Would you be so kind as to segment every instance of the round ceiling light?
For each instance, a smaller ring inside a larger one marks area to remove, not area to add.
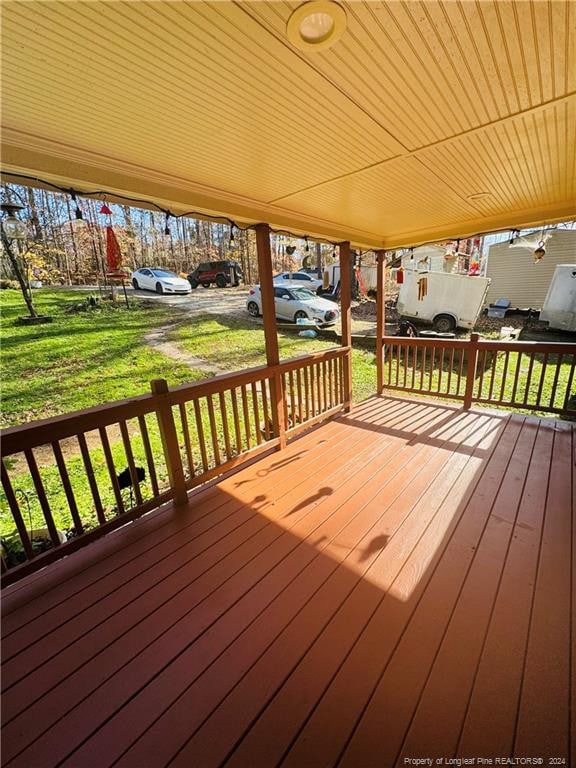
[[[314,0],[297,8],[290,17],[287,24],[287,35],[290,42],[299,49],[307,51],[315,51],[326,50],[339,40],[346,28],[346,15],[344,10],[338,3],[327,0]]]

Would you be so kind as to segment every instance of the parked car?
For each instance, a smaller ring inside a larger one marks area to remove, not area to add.
[[[140,268],[132,273],[131,279],[134,289],[139,289],[155,291],[159,294],[170,293],[180,293],[187,294],[191,292],[190,286],[187,280],[179,277],[172,271],[160,268]]]
[[[275,285],[280,285],[288,287],[304,287],[315,292],[323,285],[323,281],[303,271],[298,271],[296,272],[289,272],[283,273],[274,277],[273,281]]]
[[[296,322],[300,319],[306,319],[324,325],[333,325],[339,317],[338,307],[332,302],[322,298],[306,288],[297,287],[293,288],[275,285],[274,289],[276,314],[278,318]],[[246,306],[248,311],[254,318],[262,315],[262,299],[259,285],[250,289]]]
[[[202,263],[197,267],[188,275],[188,279],[192,288],[194,289],[201,285],[207,289],[212,283],[216,284],[218,288],[223,288],[229,285],[238,286],[243,279],[243,273],[240,265],[237,261],[225,260],[223,261],[218,261]]]

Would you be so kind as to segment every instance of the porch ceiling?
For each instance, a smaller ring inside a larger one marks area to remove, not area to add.
[[[104,188],[157,201],[176,211],[192,209],[350,241],[361,246],[391,247],[503,227],[566,219],[576,213],[575,164],[576,90],[575,11],[569,2],[428,2],[424,3],[344,2],[348,27],[339,42],[326,52],[301,52],[287,41],[286,22],[298,2],[30,2],[6,1],[2,4],[2,154],[4,171],[35,175],[84,190]]]

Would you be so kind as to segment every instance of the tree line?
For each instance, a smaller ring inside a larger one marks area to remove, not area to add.
[[[106,225],[112,224],[122,252],[124,269],[129,272],[143,266],[167,268],[179,274],[188,274],[200,262],[230,259],[240,262],[247,284],[258,282],[258,271],[255,235],[253,231],[234,228],[233,235],[230,225],[189,218],[168,218],[161,212],[89,198],[72,198],[67,194],[13,184],[3,184],[2,189],[3,200],[24,206],[18,216],[27,224],[28,239],[17,247],[31,278],[64,285],[106,283]],[[314,267],[332,261],[332,246],[305,241],[274,233],[271,238],[273,265],[276,271],[299,269],[304,258],[306,266]],[[3,258],[1,277],[13,277],[10,261]],[[104,202],[111,215],[101,213]],[[77,218],[76,205],[81,210],[82,218]]]

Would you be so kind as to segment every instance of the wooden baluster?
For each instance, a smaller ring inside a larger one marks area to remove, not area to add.
[[[327,393],[327,370],[326,361],[323,360],[321,364],[322,376],[322,385],[323,401],[324,411],[329,410],[329,405]]]
[[[204,473],[209,470],[209,466],[202,416],[199,400],[194,398],[193,403],[198,441],[201,457]]]
[[[449,362],[448,378],[447,383],[447,393],[450,394],[451,392],[451,383],[453,367],[454,363],[455,349],[453,346],[451,350]]]
[[[556,370],[551,391],[548,407],[552,409],[554,406],[556,395],[559,377],[564,356],[565,355],[561,354],[556,358]]]
[[[516,400],[516,396],[517,388],[521,366],[521,362],[522,352],[518,352],[516,356],[516,367],[515,372],[512,392],[511,397],[511,405],[517,405]]]
[[[294,389],[293,372],[290,370],[288,373],[288,389],[290,401],[290,420],[293,426],[295,426],[297,422],[296,415],[295,396]]]
[[[477,395],[477,399],[480,400],[482,399],[483,382],[486,365],[487,350],[483,350],[482,355],[482,362],[480,366],[480,371],[478,387]]]
[[[537,395],[536,401],[536,405],[539,406],[540,404],[543,386],[544,384],[546,369],[548,362],[548,357],[549,357],[548,353],[544,353],[542,368],[538,390]]]
[[[33,559],[35,556],[32,545],[26,526],[22,517],[18,503],[10,481],[8,473],[3,460],[0,460],[1,476],[1,481],[8,504],[25,553],[28,559]]]
[[[308,369],[310,380],[311,407],[311,414],[313,418],[317,414],[316,407],[315,387],[314,366],[310,365]]]
[[[57,465],[67,501],[76,532],[79,536],[84,533],[84,528],[79,513],[65,462],[59,442],[55,442],[51,444],[56,460]]]
[[[335,404],[333,392],[333,360],[329,359],[327,362],[327,372],[328,394],[328,399],[329,407],[333,408]]]
[[[488,396],[488,401],[492,401],[493,391],[496,375],[496,369],[498,354],[496,351],[493,351],[493,357],[491,371],[490,382]]]
[[[507,381],[507,376],[509,361],[509,351],[506,351],[505,356],[504,364],[504,368],[502,374],[502,379],[500,389],[499,400],[499,404],[504,402],[506,379]]]
[[[260,383],[261,387],[262,399],[263,412],[264,420],[264,432],[265,440],[270,440],[273,435],[270,426],[271,426],[269,409],[268,400],[268,394],[267,390],[268,384],[268,379],[263,379]]]
[[[396,346],[396,368],[395,383],[396,387],[399,387],[400,377],[400,370],[402,350],[402,344],[398,343]]]
[[[422,359],[420,375],[420,383],[419,388],[422,392],[424,388],[423,386],[424,376],[425,378],[426,364],[427,350],[426,346],[423,346],[422,351]]]
[[[245,385],[241,385],[242,408],[243,412],[244,426],[246,442],[246,448],[249,449],[251,448],[251,442],[250,425],[248,404],[246,388]]]
[[[262,442],[262,436],[260,428],[260,421],[256,383],[252,381],[251,386],[252,402],[254,419],[255,427],[255,432],[256,442],[259,446]]]
[[[459,350],[460,357],[459,358],[459,367],[457,381],[457,387],[456,394],[460,396],[461,385],[463,374],[464,359],[466,354],[464,347]]]
[[[534,363],[534,359],[535,353],[531,351],[530,355],[530,359],[527,376],[523,404],[526,405],[528,404],[533,367]]]
[[[440,347],[439,371],[437,387],[437,392],[442,394],[442,383],[443,369],[445,350],[445,346]]]
[[[36,492],[50,536],[52,542],[55,547],[60,545],[61,543],[52,515],[50,507],[34,455],[31,449],[26,449],[24,453],[32,478]]]
[[[231,390],[232,407],[234,423],[234,427],[236,446],[237,453],[239,456],[242,452],[242,443],[240,425],[240,420],[238,406],[237,395],[236,388]]]
[[[315,370],[316,384],[317,396],[318,410],[318,414],[321,414],[323,412],[322,391],[322,386],[321,375],[322,377],[321,365],[318,363],[314,363],[313,366]]]
[[[415,345],[410,347],[412,352],[412,374],[411,387],[414,391],[415,387],[415,383],[416,373],[418,362],[418,347]]]
[[[225,450],[226,456],[229,461],[232,457],[232,453],[229,430],[227,410],[224,392],[219,392],[219,400],[223,433]],[[267,430],[266,419],[265,421],[266,428]]]
[[[206,398],[208,410],[211,436],[215,466],[218,466],[221,462],[220,453],[214,408],[212,397],[212,395],[207,395]],[[256,422],[257,435],[259,435],[258,422]]]
[[[466,410],[470,408],[472,403],[474,385],[476,373],[478,354],[478,347],[479,335],[472,332],[467,351],[467,367],[466,386],[463,406]]]
[[[298,418],[300,424],[303,420],[303,407],[302,401],[303,393],[301,377],[302,371],[301,369],[297,369],[296,374],[297,391],[298,401]]]
[[[403,365],[404,369],[403,382],[403,388],[406,389],[407,387],[408,366],[409,354],[409,345],[405,343],[404,348],[404,361]]]
[[[179,408],[180,418],[182,426],[186,456],[190,475],[193,479],[195,475],[194,468],[194,461],[188,421],[185,403],[180,403]]]
[[[570,402],[572,385],[576,366],[576,355],[572,355],[572,365],[570,371],[569,377],[566,388],[563,406],[563,410],[566,411],[570,408],[568,408]],[[571,410],[574,410],[574,406],[572,406]]]
[[[106,520],[92,464],[86,440],[84,433],[79,433],[77,437],[81,453],[86,474],[94,503],[94,506],[99,523],[104,524]]]
[[[141,505],[143,501],[139,485],[134,459],[129,435],[126,422],[124,420],[120,422],[120,429],[128,464],[129,471],[132,483],[132,486],[136,500],[137,505]]]
[[[186,505],[188,500],[187,496],[185,476],[172,408],[168,397],[169,393],[167,382],[163,378],[151,381],[151,390],[155,397],[156,411],[165,461],[171,489],[173,493],[173,502],[176,507]]]
[[[294,426],[289,413],[288,402],[287,372],[284,372],[281,374],[282,390],[284,394],[283,398],[282,407],[284,422],[289,430]]]
[[[125,512],[124,505],[119,486],[109,441],[105,427],[103,427],[98,429],[103,449],[107,467],[117,507],[118,513],[121,514]]]
[[[391,344],[385,345],[384,344],[383,351],[384,356],[383,371],[385,368],[386,357],[388,363],[387,370],[388,374],[385,383],[392,387],[392,355],[393,357],[392,349],[393,345]]]
[[[159,496],[159,489],[157,477],[153,455],[151,447],[147,425],[144,415],[139,415],[138,420],[141,434],[147,462],[150,480],[154,496]],[[190,470],[193,477],[194,475],[193,465]]]
[[[305,366],[302,370],[304,380],[305,400],[305,410],[306,422],[310,417],[310,403],[309,384],[308,371]]]
[[[436,358],[436,348],[434,345],[432,348],[430,364],[429,379],[428,392],[432,392],[433,386],[433,378],[435,370]]]

